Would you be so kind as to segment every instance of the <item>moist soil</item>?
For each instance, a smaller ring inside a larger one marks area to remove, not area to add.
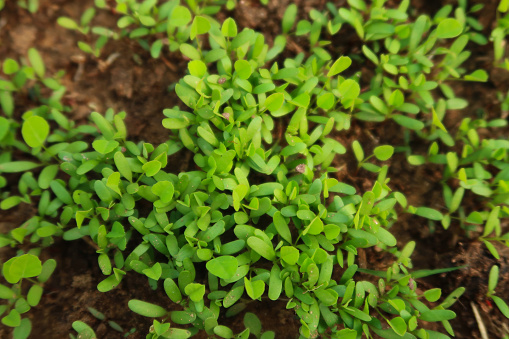
[[[9,1],[0,13],[0,58],[24,59],[30,47],[35,47],[43,56],[49,75],[64,69],[63,83],[67,88],[64,104],[71,107],[70,118],[79,123],[84,122],[92,111],[104,112],[108,108],[128,113],[127,125],[130,139],[156,144],[166,141],[169,131],[161,126],[162,109],[182,105],[172,87],[185,73],[187,62],[181,55],[165,51],[159,59],[154,59],[135,42],[125,39],[109,42],[98,59],[87,56],[77,48],[76,41],[88,39],[79,33],[62,28],[56,24],[57,17],[64,16],[78,18],[85,9],[93,6],[93,1],[41,0],[39,11],[33,15],[19,8],[14,1]],[[55,258],[58,263],[57,270],[47,284],[40,305],[27,313],[33,323],[32,338],[68,338],[73,321],[80,320],[89,324],[100,338],[144,338],[151,321],[128,310],[127,302],[134,298],[161,304],[161,300],[168,300],[161,288],[153,292],[144,277],[130,272],[117,288],[107,293],[98,292],[96,286],[104,277],[98,267],[96,249],[82,239],[71,243],[60,240],[42,252],[41,259]],[[460,286],[466,287],[466,292],[452,308],[458,316],[451,322],[458,338],[480,338],[479,321],[474,315],[474,308],[478,311],[490,338],[501,338],[509,333],[508,321],[486,297],[488,272],[495,263],[501,267],[497,295],[509,301],[509,249],[500,247],[501,260],[496,261],[472,233],[469,237],[454,222],[447,231],[420,218],[402,214],[391,230],[398,239],[400,248],[413,239],[417,245],[412,258],[414,269],[430,269],[466,265],[465,269],[418,280],[419,289],[441,288],[444,296]],[[458,97],[470,98],[470,106],[460,112],[450,112],[445,121],[447,128],[454,131],[463,116],[496,118],[503,117],[496,92],[508,92],[509,73],[493,67],[491,47],[471,44],[472,55],[465,66],[468,70],[485,69],[491,76],[487,83],[459,83],[453,85]],[[397,153],[391,160],[389,176],[392,189],[405,193],[410,204],[417,206],[424,205],[444,211],[440,180],[442,170],[440,166],[410,166],[402,154]],[[240,26],[253,28],[264,33],[269,44],[280,31],[280,20],[290,0],[270,0],[266,7],[253,0],[241,0],[233,12],[221,12],[218,17],[233,16]],[[297,338],[300,325],[292,310],[285,309],[286,301],[274,302],[252,302],[238,317],[219,320],[239,332],[242,328],[242,316],[246,310],[257,314],[266,330],[275,331],[277,338]],[[367,152],[380,144],[403,145],[401,129],[392,122],[376,124],[353,121],[350,131],[335,134],[347,148],[353,140],[359,140]],[[355,159],[351,151],[335,160],[334,165],[339,168],[338,179],[353,185],[361,192],[370,189],[376,177],[364,170],[357,171]],[[25,206],[0,213],[0,231],[4,233],[18,226],[37,212],[30,207]],[[359,266],[383,271],[393,262],[392,255],[373,249],[360,252]],[[336,37],[329,49],[334,58],[344,54],[353,53],[362,46],[353,33],[347,29],[340,39]],[[194,168],[191,153],[182,151],[170,158],[167,169],[175,173]],[[476,14],[488,33],[495,20],[495,11],[498,1],[483,1],[486,7]],[[444,5],[455,1],[435,1],[413,0],[414,13],[433,14]],[[114,27],[118,14],[100,10],[93,22],[97,26]],[[35,106],[28,92],[19,94],[15,99],[17,115]],[[326,0],[296,0],[301,14],[314,8],[323,10]],[[307,50],[306,42],[290,39],[287,52],[291,55]],[[465,198],[471,210],[483,208],[483,204],[472,195]],[[353,65],[364,71],[360,86],[369,84],[370,66]],[[412,149],[426,153],[426,147],[417,140],[410,140]],[[104,313],[106,320],[98,320],[88,311],[90,307]],[[0,249],[0,258],[7,258],[15,253],[13,249]],[[0,327],[0,338],[10,337],[8,328]],[[442,325],[429,323],[427,328],[443,331]],[[120,333],[109,325],[110,320],[124,329]],[[509,134],[506,129],[495,131],[501,136]],[[334,1],[339,7],[347,1]],[[388,1],[388,5],[397,5],[398,1]],[[507,232],[508,224],[506,220],[502,225]],[[128,331],[134,328],[135,332],[127,336]]]

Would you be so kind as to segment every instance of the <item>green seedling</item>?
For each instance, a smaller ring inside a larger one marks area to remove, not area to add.
[[[18,6],[29,11],[29,12],[33,14],[37,12],[39,8],[39,0],[17,0],[17,2]],[[6,0],[0,0],[0,10],[1,10],[5,7]]]
[[[0,305],[1,322],[6,326],[13,328],[13,338],[18,339],[28,338],[32,330],[32,324],[30,319],[26,317],[22,319],[22,315],[29,311],[32,307],[36,307],[39,303],[43,294],[43,288],[44,284],[50,277],[55,269],[56,265],[55,260],[50,259],[42,264],[40,260],[36,255],[30,254],[26,254],[12,258],[3,263],[2,270],[2,274],[5,279],[11,286],[0,284],[0,298],[5,300],[8,303]],[[22,282],[29,283],[31,286],[26,293],[26,289],[21,289]]]
[[[495,265],[490,269],[489,277],[487,297],[492,299],[497,307],[506,318],[509,318],[509,307],[505,301],[499,297],[495,295],[495,290],[498,282],[499,272],[499,266]]]
[[[356,139],[352,144],[352,148],[355,156],[358,162],[358,168],[363,168],[369,171],[377,173],[381,170],[381,167],[370,163],[366,163],[366,161],[375,156],[379,161],[385,161],[391,158],[394,152],[394,147],[389,145],[378,146],[373,150],[373,154],[367,157],[365,157],[362,147]]]

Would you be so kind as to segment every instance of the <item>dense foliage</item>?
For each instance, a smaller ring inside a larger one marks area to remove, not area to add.
[[[58,237],[71,241],[87,238],[96,246],[99,266],[105,277],[96,287],[102,292],[109,292],[135,272],[146,277],[151,288],[163,288],[169,299],[157,305],[134,299],[127,304],[132,311],[154,320],[148,338],[187,338],[201,331],[219,338],[274,338],[275,332],[263,332],[255,314],[245,313],[245,330],[238,334],[219,322],[220,314],[232,317],[244,310],[247,304],[264,298],[287,301],[286,309],[293,309],[301,322],[301,338],[353,338],[379,336],[385,338],[445,338],[449,336],[422,327],[422,322],[442,322],[446,334],[455,335],[449,322],[456,314],[449,309],[465,290],[459,288],[443,299],[439,288],[421,292],[415,279],[456,269],[413,271],[410,258],[416,245],[412,241],[398,249],[397,235],[389,231],[401,213],[413,213],[447,229],[454,222],[468,232],[483,227],[480,238],[494,257],[499,258],[494,242],[509,244],[509,233],[504,233],[499,220],[509,216],[509,140],[500,138],[480,138],[479,129],[506,127],[505,119],[464,118],[454,135],[442,123],[447,111],[464,109],[469,101],[456,96],[451,81],[487,81],[488,75],[483,69],[468,71],[461,66],[469,59],[468,43],[489,44],[473,14],[482,6],[467,7],[466,1],[459,1],[459,7],[445,6],[434,17],[409,15],[409,0],[389,9],[382,1],[348,0],[349,6],[338,8],[328,3],[326,11],[311,10],[307,20],[294,3],[286,9],[280,34],[269,47],[263,34],[248,28],[240,29],[232,17],[218,23],[214,16],[225,5],[233,9],[235,1],[116,1],[115,11],[121,14],[115,31],[92,25],[96,9],[90,8],[78,19],[62,17],[57,21],[62,26],[96,38],[78,42],[80,49],[98,59],[108,39],[134,39],[156,59],[164,48],[181,53],[189,59],[188,72],[173,88],[184,105],[164,110],[163,126],[169,130],[168,140],[158,145],[130,142],[123,112],[90,113],[90,124],[77,125],[65,116],[69,109],[60,102],[66,90],[59,82],[60,74],[48,75],[38,51],[30,48],[27,63],[5,58],[0,79],[0,166],[1,208],[7,210],[22,204],[32,204],[36,210],[23,224],[0,237],[0,246],[16,247],[19,254],[3,263],[1,271],[8,285],[0,285],[2,324],[14,328],[14,339],[27,338],[32,324],[24,314],[39,303],[45,283],[59,264],[51,259],[42,263],[38,255]],[[392,190],[388,162],[395,152],[405,153],[410,165],[439,164],[443,170],[444,211],[408,204],[404,194]],[[368,155],[358,141],[345,146],[334,137],[350,129],[352,119],[380,123],[391,119],[401,127],[405,145],[379,145]],[[353,150],[360,170],[376,173],[377,179],[370,191],[358,192],[353,186],[338,180],[333,162],[349,149]],[[385,273],[357,267],[358,250],[375,246],[395,256]],[[491,33],[497,66],[509,68],[502,46],[508,30],[508,1],[500,2],[498,27]],[[346,29],[355,30],[363,53],[337,56],[329,43]],[[193,153],[197,170],[177,173],[168,158],[184,149]],[[27,111],[15,104],[16,95],[29,84],[39,105]],[[499,266],[492,267],[488,297],[509,317],[509,307],[495,293]],[[293,56],[285,47],[289,37],[305,38],[310,50]],[[373,64],[372,82],[361,90],[358,63]],[[483,209],[471,210],[462,201],[468,190],[481,198]],[[93,329],[79,320],[72,325],[82,338],[95,337]],[[427,154],[414,154],[411,139],[429,145]],[[377,284],[356,278],[357,271],[379,276]],[[96,0],[97,9],[110,8],[106,1]]]

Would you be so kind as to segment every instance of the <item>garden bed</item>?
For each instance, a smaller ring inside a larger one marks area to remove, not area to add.
[[[133,39],[125,37],[107,42],[98,58],[85,53],[77,47],[77,41],[93,42],[91,36],[61,27],[56,21],[63,16],[78,20],[84,11],[94,5],[94,1],[41,1],[37,12],[32,14],[10,0],[0,12],[0,61],[10,58],[23,61],[31,47],[38,50],[46,66],[46,74],[55,74],[62,69],[65,73],[59,80],[67,89],[61,100],[62,104],[69,107],[67,117],[78,125],[87,123],[91,111],[103,113],[111,107],[115,112],[126,111],[127,138],[136,143],[142,141],[157,145],[166,141],[171,132],[161,124],[164,109],[176,107],[189,111],[174,90],[176,83],[188,73],[188,58],[178,51],[170,52],[164,47],[158,58],[154,58]],[[65,241],[55,236],[50,246],[43,249],[40,255],[42,261],[52,258],[58,263],[55,272],[45,285],[40,304],[25,315],[32,320],[32,338],[68,338],[74,321],[81,321],[93,328],[98,338],[144,338],[152,324],[151,320],[128,310],[128,300],[137,299],[163,306],[169,311],[181,309],[171,302],[162,287],[154,291],[149,286],[146,276],[130,272],[116,288],[104,294],[95,287],[105,277],[97,264],[97,245],[91,240]],[[509,334],[508,320],[487,295],[490,270],[495,265],[500,266],[496,296],[509,301],[509,248],[494,242],[500,256],[498,261],[478,237],[484,233],[481,225],[466,230],[454,216],[447,230],[438,222],[409,213],[399,206],[399,214],[389,230],[397,239],[397,248],[402,249],[410,240],[415,242],[411,271],[448,268],[466,265],[461,269],[417,279],[420,291],[440,288],[444,298],[459,287],[465,287],[465,292],[450,309],[456,313],[456,318],[450,321],[457,338],[482,338],[479,327],[484,326],[490,338],[506,338]],[[358,167],[359,159],[352,150],[352,142],[358,141],[367,156],[379,145],[393,145],[397,150],[388,161],[376,163],[388,165],[389,188],[404,194],[409,205],[428,207],[446,214],[447,209],[443,194],[444,165],[431,163],[415,166],[407,161],[409,155],[426,155],[432,141],[404,135],[402,126],[393,120],[374,122],[352,119],[350,129],[331,132],[331,136],[348,150],[345,154],[337,155],[330,166],[339,170],[333,174],[337,180],[353,187],[360,196],[372,189],[379,175]],[[466,45],[472,56],[461,66],[467,75],[481,68],[490,76],[486,82],[450,81],[450,85],[457,97],[469,100],[466,107],[448,110],[442,122],[451,135],[456,135],[463,118],[490,120],[507,118],[499,95],[506,96],[509,88],[509,71],[495,65],[492,44],[479,45],[471,41]],[[289,4],[298,4],[298,20],[306,18],[311,9],[326,11],[326,1],[301,1],[271,0],[267,6],[253,0],[238,1],[235,10],[222,9],[215,17],[221,22],[229,16],[237,22],[239,32],[245,27],[261,32],[270,47],[281,32],[281,20]],[[230,327],[235,334],[244,330],[243,316],[247,312],[256,313],[265,331],[274,331],[276,338],[297,338],[301,322],[292,309],[286,309],[288,298],[274,301],[263,295],[260,301],[251,302],[239,315],[230,318],[221,313],[217,323]],[[368,90],[377,66],[361,57],[363,43],[353,28],[345,24],[340,33],[333,36],[332,44],[324,47],[334,61],[344,54],[353,60],[345,78],[360,72],[359,84],[361,91]],[[385,272],[395,261],[395,256],[378,247],[359,248],[355,263],[361,268]],[[0,212],[0,231],[6,234],[37,214],[37,205],[22,204]],[[193,160],[194,154],[185,147],[169,157],[165,171],[175,174],[200,170]],[[488,37],[496,24],[498,1],[487,1],[483,9],[472,14],[485,27],[478,33]],[[411,3],[411,21],[423,14],[433,17],[445,4],[457,5],[454,1],[435,2],[416,0]],[[282,65],[285,59],[302,52],[310,54],[308,41],[298,35],[288,38],[287,49],[274,59]],[[20,121],[22,114],[36,106],[32,87],[15,94],[14,118]],[[490,200],[466,190],[462,203],[465,212],[488,211],[494,206]],[[112,10],[98,10],[92,24],[115,30],[120,14]],[[480,138],[508,140],[509,130],[506,125],[501,128],[478,128]],[[8,173],[7,182],[0,192],[17,192],[19,175]],[[282,130],[292,118],[285,115],[271,132],[275,138],[284,138]],[[3,247],[0,253],[2,262],[16,255],[16,248]],[[423,328],[446,333],[440,322],[423,322]],[[509,226],[508,213],[500,211],[500,227],[506,234]],[[198,277],[196,281],[206,284],[206,267],[197,265]],[[366,273],[357,273],[359,278],[377,284],[379,278]],[[1,324],[0,337],[10,337],[11,329]],[[344,270],[337,266],[331,276],[339,281]],[[454,190],[460,187],[459,180],[452,177],[447,181]],[[19,248],[25,251],[37,246],[26,240]],[[88,308],[103,312],[105,320],[94,316]],[[348,6],[347,1],[334,1],[336,8]],[[396,8],[399,2],[388,1],[385,7]],[[496,175],[498,169],[488,164],[486,169]],[[249,179],[261,185],[265,176]],[[27,157],[19,152],[14,157],[20,161]],[[209,338],[202,330],[195,338]],[[49,95],[49,89],[42,89],[42,95]],[[461,154],[462,148],[456,144],[456,151]]]

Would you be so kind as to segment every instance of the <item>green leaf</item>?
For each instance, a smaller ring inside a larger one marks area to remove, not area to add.
[[[197,283],[192,283],[185,286],[185,293],[189,296],[191,300],[195,302],[199,302],[203,300],[203,297],[205,293],[205,285]]]
[[[81,321],[75,321],[72,323],[72,327],[77,333],[78,331],[79,337],[81,339],[93,339],[97,337],[97,336],[91,327],[85,323]]]
[[[266,98],[264,105],[269,111],[273,112],[279,110],[282,106],[284,102],[284,94],[282,93],[275,93]]]
[[[229,327],[222,325],[218,325],[213,328],[214,334],[215,334],[222,338],[229,339],[234,337],[234,333],[233,332]]]
[[[257,316],[254,313],[248,312],[244,315],[244,326],[248,329],[250,334],[252,334],[258,338],[260,335],[262,331],[262,326],[261,322]]]
[[[191,21],[192,17],[191,13],[187,7],[182,6],[178,6],[174,8],[168,21],[168,24],[174,27],[180,27],[185,26]]]
[[[166,316],[168,312],[163,307],[146,302],[137,299],[133,299],[128,302],[128,307],[134,312],[143,316],[153,318]]]
[[[27,294],[27,301],[29,305],[33,307],[38,305],[42,296],[43,290],[43,288],[39,285],[33,285],[29,290]]]
[[[142,170],[143,170],[146,176],[151,177],[155,175],[160,171],[161,167],[161,162],[157,161],[158,160],[154,160],[146,163],[142,166]]]
[[[61,182],[57,180],[55,180],[50,183],[50,187],[57,197],[60,200],[64,203],[68,205],[73,205],[73,200],[70,194],[65,188]]]
[[[396,89],[391,95],[388,101],[391,106],[397,107],[401,106],[404,102],[404,96],[402,92],[398,89]]]
[[[323,222],[319,216],[316,216],[306,228],[302,233],[303,235],[307,234],[316,235],[320,234],[323,230]]]
[[[21,318],[19,312],[14,309],[12,309],[9,313],[9,314],[3,317],[1,321],[4,325],[11,327],[16,327],[20,325],[21,323]]]
[[[299,250],[296,248],[292,246],[282,246],[280,250],[281,259],[284,260],[287,264],[291,265],[295,265],[297,262],[299,258]]]
[[[507,318],[509,318],[509,307],[504,300],[497,296],[491,296],[491,297],[503,315]]]
[[[107,154],[115,150],[119,145],[120,144],[116,141],[112,140],[96,140],[92,143],[92,147],[98,152],[102,154]]]
[[[439,221],[443,219],[443,215],[438,211],[434,209],[426,207],[418,207],[415,212],[415,214],[429,219]]]
[[[486,222],[483,234],[483,236],[487,236],[492,233],[495,229],[500,224],[499,215],[498,217],[501,207],[499,206],[495,206],[491,211]]]
[[[196,77],[201,78],[205,75],[207,71],[207,67],[205,63],[203,61],[199,60],[194,60],[190,62],[189,61],[188,68],[191,75]],[[166,121],[166,128],[173,129],[181,128],[183,127],[178,127],[179,123],[181,124],[182,122],[186,123],[187,122],[183,119],[169,119],[171,118],[165,119]],[[170,122],[175,122],[178,124],[172,126]]]
[[[392,319],[389,322],[390,327],[399,335],[402,336],[406,333],[407,329],[407,325],[405,321],[402,317],[396,317]]]
[[[351,79],[346,79],[348,80],[343,81],[339,87],[339,92],[341,96],[341,103],[346,107],[344,108],[348,108],[352,107],[356,99],[360,93],[360,88],[359,84],[355,81]]]
[[[402,115],[395,114],[391,117],[395,122],[404,127],[414,130],[421,130],[423,129],[425,125],[421,121]]]
[[[374,153],[377,159],[382,161],[386,161],[387,160],[393,155],[394,151],[394,147],[389,145],[382,145],[384,146],[379,146],[374,149]]]
[[[338,296],[337,292],[331,289],[327,289],[329,290],[317,290],[314,292],[316,296],[324,306],[332,306],[336,304],[338,300]]]
[[[92,112],[90,116],[92,120],[96,125],[105,139],[113,139],[114,137],[114,131],[113,127],[109,121],[103,116],[100,113],[96,112]]]
[[[290,31],[294,24],[297,16],[297,8],[296,4],[290,4],[286,9],[282,21],[282,29],[283,33],[287,33]]]
[[[494,292],[498,282],[499,272],[499,267],[498,265],[494,265],[491,269],[489,274],[488,289],[488,293],[490,293]]]
[[[434,108],[432,108],[432,112],[433,120],[432,119],[433,125],[434,125],[441,129],[443,131],[447,133],[447,131],[445,127],[441,121],[440,121],[436,112]]]
[[[196,319],[196,315],[194,312],[188,311],[172,311],[171,314],[171,319],[174,323],[179,324],[189,324],[195,321]]]
[[[237,29],[237,25],[234,19],[229,17],[223,23],[221,30],[222,34],[226,37],[233,38],[237,35],[238,31]]]
[[[3,67],[3,72],[7,75],[13,74],[17,72],[19,70],[19,66],[18,62],[13,59],[8,58],[4,60]]]
[[[241,184],[237,186],[234,189],[232,194],[234,207],[237,212],[240,208],[241,202],[244,198],[248,192],[249,188],[245,185]]]
[[[7,286],[0,284],[0,299],[8,299],[15,298],[16,296],[15,292]]]
[[[177,285],[171,278],[167,278],[164,282],[164,289],[167,295],[173,302],[178,303],[182,300],[182,296],[180,290]]]
[[[191,26],[190,37],[191,40],[194,40],[197,35],[205,34],[206,33],[210,30],[211,26],[210,22],[206,17],[202,16],[195,16],[195,17]]]
[[[360,319],[360,320],[368,322],[372,320],[371,316],[356,308],[352,308],[346,307],[343,309],[348,313],[356,318]]]
[[[325,110],[329,110],[334,106],[335,102],[335,98],[333,94],[329,92],[327,92],[317,98],[317,106]],[[306,107],[308,106],[304,106],[302,107]]]
[[[55,269],[57,264],[55,260],[53,259],[49,259],[44,262],[42,266],[42,270],[38,277],[38,281],[42,283],[46,282],[51,276]]]
[[[5,118],[4,117],[0,117],[0,141],[2,140],[10,129],[10,122]],[[0,103],[2,103],[2,108],[6,111],[5,107],[4,107],[2,102],[2,98],[0,96]],[[11,115],[9,114],[13,112],[6,112],[7,115]],[[0,92],[1,93],[8,93],[6,92]]]
[[[285,240],[289,243],[292,243],[292,239],[290,230],[287,223],[285,219],[279,211],[278,211],[274,213],[273,218],[274,225],[277,231],[281,238]]]
[[[430,302],[435,302],[440,298],[441,294],[441,289],[439,288],[435,288],[425,291],[424,294],[425,298]]]
[[[297,106],[305,108],[309,106],[311,98],[309,94],[307,93],[302,93],[292,100],[289,102]],[[321,107],[319,104],[318,105]]]
[[[268,293],[269,299],[274,300],[278,300],[281,294],[282,290],[282,281],[280,275],[281,271],[278,265],[274,265],[271,270],[269,281],[269,289]]]
[[[236,258],[232,256],[221,256],[211,260],[206,263],[206,267],[209,272],[218,277],[222,279],[228,280],[234,277],[238,267],[238,262]]]
[[[364,152],[361,145],[360,144],[357,140],[354,140],[352,143],[352,148],[354,152],[354,154],[358,162],[362,162],[362,161],[364,158]]]
[[[270,261],[273,261],[276,257],[275,251],[274,251],[273,247],[264,241],[259,238],[252,236],[247,239],[247,243],[249,247],[266,259]]]
[[[487,82],[488,80],[488,75],[486,71],[484,70],[475,70],[474,72],[469,75],[465,75],[464,78],[466,80],[470,81],[483,82]]]
[[[454,319],[456,315],[453,311],[447,310],[430,310],[428,311],[422,312],[420,317],[418,318],[421,320],[431,322],[435,322]]]
[[[20,204],[23,200],[21,197],[17,196],[10,196],[10,197],[3,199],[0,203],[0,207],[2,210],[6,210],[14,207]]]
[[[498,260],[500,259],[500,256],[495,246],[490,242],[486,240],[483,240],[483,242],[489,251],[493,256],[494,257]]]
[[[184,44],[181,44],[179,48],[182,54],[192,60],[196,60],[201,59],[201,55],[199,51],[193,46],[189,44]],[[170,127],[165,127],[168,128]]]
[[[327,77],[331,77],[336,75],[342,72],[348,68],[351,64],[352,62],[350,58],[345,56],[342,56],[336,60],[330,69],[327,75]]]
[[[56,165],[50,165],[45,167],[41,172],[38,178],[38,184],[41,189],[48,189],[50,185],[50,184],[56,176],[59,170],[59,165],[55,164]]]
[[[364,215],[368,215],[371,211],[374,205],[374,200],[375,202],[376,197],[374,193],[370,191],[366,192],[365,192],[363,196],[361,205],[359,209],[359,215],[363,216]]]
[[[240,78],[246,80],[250,77],[253,71],[250,63],[246,60],[237,60],[234,65],[235,70]]]
[[[244,283],[246,291],[249,297],[250,297],[254,300],[258,299],[263,295],[265,288],[265,284],[262,280],[258,280],[252,281],[244,277]]]
[[[144,26],[151,27],[156,25],[156,23],[155,19],[149,16],[144,15],[140,15],[139,17],[140,23]]]
[[[231,47],[234,51],[235,50],[250,41],[254,38],[255,34],[254,30],[250,29],[245,29],[240,33],[232,40]]]
[[[26,278],[38,276],[42,270],[42,265],[40,260],[37,256],[30,254],[25,254],[21,256],[13,258],[4,264],[2,273],[8,282],[13,284],[16,283],[23,278]],[[8,266],[7,263],[11,263]]]
[[[446,18],[440,22],[436,30],[437,37],[442,39],[453,38],[459,36],[463,30],[463,27],[461,23],[457,20],[453,18]]]
[[[231,307],[237,301],[240,299],[244,292],[244,286],[240,285],[232,289],[228,292],[226,296],[223,300],[223,305],[226,309],[227,308]]]
[[[161,277],[162,271],[161,264],[158,262],[151,267],[146,269],[141,270],[143,271],[141,272],[146,275],[149,278],[157,281]]]
[[[30,334],[32,329],[32,325],[30,319],[28,318],[22,318],[21,321],[20,325],[14,329],[13,334],[13,339],[26,339],[28,338]]]
[[[101,292],[107,292],[115,288],[120,283],[120,279],[117,279],[116,275],[114,274],[113,274],[103,280],[97,285],[97,289]]]
[[[101,253],[98,258],[98,261],[99,267],[104,275],[110,275],[112,272],[112,267],[111,262],[107,254],[105,253]]]
[[[376,65],[380,64],[379,63],[379,60],[377,56],[370,48],[365,45],[363,45],[362,50],[364,55],[371,61]]]
[[[28,56],[30,63],[32,66],[36,74],[40,77],[44,77],[45,71],[45,66],[43,61],[38,51],[34,48],[30,48],[28,51]]]
[[[391,247],[396,246],[397,242],[396,238],[392,235],[389,231],[382,227],[378,228],[378,232],[374,234],[377,238],[380,241],[386,245]]]
[[[37,116],[32,116],[25,120],[22,127],[22,135],[25,141],[29,146],[34,148],[39,147],[43,145],[49,133],[49,125],[45,119],[41,117]]]

